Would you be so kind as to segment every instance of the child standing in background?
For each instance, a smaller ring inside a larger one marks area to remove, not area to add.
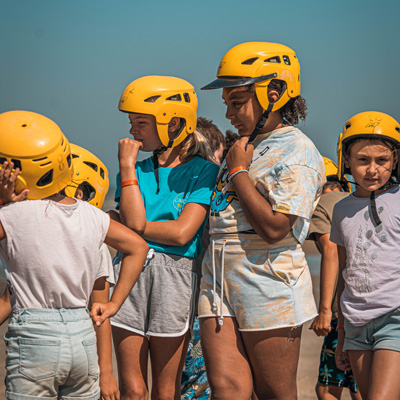
[[[93,304],[91,316],[98,327],[108,317],[116,313],[138,277],[147,253],[148,246],[140,237],[122,225],[110,220],[106,214],[87,203],[61,195],[61,191],[70,184],[73,177],[73,169],[69,143],[59,128],[54,122],[39,114],[23,111],[10,111],[0,115],[1,161],[0,180],[9,184],[0,187],[0,200],[6,206],[0,207],[0,240],[5,240],[7,260],[7,279],[12,311],[5,339],[7,351],[6,368],[6,397],[10,399],[28,397],[32,399],[74,397],[97,400],[99,396],[99,373],[95,334],[87,307],[98,269],[98,256],[101,245],[105,242],[125,253],[121,270],[122,281],[118,282],[110,301],[105,304]],[[17,196],[15,192],[28,195],[28,201],[14,202]]]
[[[182,377],[181,388],[181,400],[200,399],[204,400],[210,398],[211,394],[207,379],[205,364],[200,341],[199,321],[196,315],[194,320],[192,332],[192,338],[189,344]],[[225,150],[225,140],[224,136],[216,125],[209,120],[203,117],[199,117],[197,121],[197,125],[196,129],[205,137],[214,157],[213,162],[219,165],[222,161]],[[205,251],[208,247],[210,239],[208,221],[202,236],[202,249],[201,253],[195,261],[197,274],[201,279],[201,267]]]
[[[333,213],[331,239],[338,247],[340,273],[338,284],[338,294],[340,298],[338,322],[338,342],[336,352],[336,359],[338,367],[345,370],[351,366],[363,399],[376,400],[391,400],[400,398],[400,382],[398,378],[400,371],[400,300],[399,292],[400,282],[399,266],[400,202],[398,152],[400,145],[400,124],[389,115],[379,112],[364,112],[354,116],[346,123],[338,143],[339,169],[339,179],[343,178],[344,174],[351,173],[357,185],[355,192],[336,204]]]
[[[356,400],[361,400],[361,396],[357,391],[357,386],[351,370],[343,372],[336,367],[335,352],[337,341],[337,290],[336,285],[339,268],[338,261],[337,246],[329,240],[333,209],[334,205],[339,201],[348,196],[350,189],[350,185],[348,181],[339,182],[337,165],[330,159],[323,157],[324,159],[327,182],[324,187],[321,197],[312,217],[309,232],[309,239],[314,240],[321,255],[319,314],[309,327],[319,336],[325,336],[320,358],[318,381],[316,387],[317,398],[321,400],[340,399],[344,388],[349,388],[351,399]]]
[[[150,353],[152,376],[152,398],[180,398],[181,377],[192,325],[198,283],[194,260],[201,253],[201,238],[208,213],[211,195],[218,167],[210,161],[212,155],[204,138],[196,132],[197,97],[192,85],[180,78],[160,76],[147,76],[135,80],[123,91],[118,108],[128,114],[133,139],[122,139],[119,144],[119,172],[115,199],[120,210],[121,221],[144,238],[150,246],[149,255],[138,282],[121,309],[112,320],[114,343],[117,356],[121,396],[126,399],[141,399],[148,397],[148,353]],[[139,150],[153,153],[152,157],[141,161],[137,161]],[[119,274],[118,263],[114,273]]]

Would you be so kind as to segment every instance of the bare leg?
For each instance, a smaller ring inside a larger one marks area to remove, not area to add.
[[[301,338],[302,327],[296,328],[284,328],[271,330],[250,332],[241,332],[246,351],[251,364],[254,380],[254,389],[257,396],[261,399],[266,399],[293,400],[297,399],[297,389],[296,380]]]
[[[326,385],[322,385],[318,382],[315,388],[318,400],[340,400],[343,388],[343,387],[332,386]]]
[[[376,350],[373,355],[372,367],[370,373],[370,383],[369,387],[368,400],[387,400],[400,399],[400,382],[399,378],[400,370],[400,352],[388,350]]]
[[[373,357],[373,351],[367,351],[349,350],[348,354],[351,366],[360,394],[363,399],[368,399],[368,395],[370,379],[370,375]]]
[[[187,333],[179,337],[151,337],[150,342],[150,353],[152,369],[152,392],[151,396],[153,400],[165,399],[174,400],[178,400],[182,397],[180,388],[182,372],[189,342],[190,338],[190,330]]]
[[[211,389],[212,395],[212,399],[224,399],[249,400],[252,395],[253,387],[252,374],[248,359],[245,351],[241,335],[238,329],[237,323],[235,318],[224,318],[224,323],[222,327],[219,327],[217,318],[212,317],[208,318],[199,318],[202,348],[206,366],[208,379]]]
[[[113,336],[118,368],[118,372],[121,400],[147,400],[148,396],[147,375],[148,353],[149,345],[147,338],[127,330],[115,327],[112,327]]]

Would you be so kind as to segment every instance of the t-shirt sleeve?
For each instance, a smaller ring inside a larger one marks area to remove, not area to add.
[[[301,165],[284,165],[276,169],[274,176],[274,180],[273,189],[268,193],[270,202],[273,210],[286,214],[296,215],[305,218],[311,218],[312,213],[317,194],[322,186],[324,179],[318,171],[307,166]],[[268,187],[264,184],[265,191],[268,191]]]
[[[99,269],[97,274],[96,279],[103,277],[106,277],[107,282],[114,286],[115,282],[114,274],[111,256],[107,246],[104,242],[100,249],[99,254]]]
[[[110,218],[108,214],[101,210],[100,210],[94,206],[89,205],[94,208],[93,209],[96,214],[98,222],[99,228],[99,250],[102,245],[103,244],[107,234],[110,224]]]
[[[318,204],[313,214],[310,222],[310,226],[308,235],[310,240],[315,240],[315,234],[325,235],[330,233],[331,229],[331,222],[327,213],[325,209],[319,204]]]
[[[340,217],[339,212],[337,207],[336,205],[333,211],[332,222],[330,237],[330,241],[337,244],[337,245],[344,246],[344,244],[342,232],[340,228]]]
[[[216,164],[209,162],[202,169],[196,178],[196,182],[189,196],[187,203],[198,203],[208,205],[211,203],[211,199],[212,193],[214,189],[219,168]]]

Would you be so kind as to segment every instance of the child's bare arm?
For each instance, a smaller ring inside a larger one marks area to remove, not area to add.
[[[319,336],[325,336],[331,331],[332,307],[332,303],[336,281],[338,273],[338,260],[337,245],[330,241],[330,233],[322,235],[320,234],[316,234],[316,240],[321,251],[322,258],[321,259],[320,284],[320,293],[319,314],[310,327]]]
[[[102,398],[108,400],[118,400],[120,395],[118,388],[118,386],[113,374],[112,361],[111,325],[109,320],[107,320],[100,326],[95,325],[95,329],[97,338],[97,347],[100,371],[100,386]],[[107,303],[109,299],[109,284],[104,276],[101,278],[97,279],[94,285],[91,297],[92,303]]]
[[[346,267],[347,259],[346,250],[344,247],[337,245],[339,260],[339,272],[337,289],[338,305],[338,340],[336,349],[335,354],[335,358],[336,364],[338,368],[345,371],[352,369],[348,357],[347,352],[343,351],[345,332],[341,325],[344,323],[344,318],[341,310],[340,301],[341,296],[344,290],[344,280],[342,275],[343,271]]]
[[[231,180],[239,200],[244,213],[248,221],[255,231],[268,243],[273,244],[278,242],[284,238],[290,231],[298,216],[273,211],[272,207],[264,196],[260,194],[246,173],[239,173]],[[253,156],[254,147],[247,143],[248,138],[242,137],[232,146],[227,155],[226,162],[230,170],[238,166],[243,166],[247,168],[250,164]]]
[[[106,244],[125,254],[122,260],[120,275],[112,296],[109,302],[105,304],[97,303],[93,304],[91,312],[91,316],[94,322],[99,326],[108,318],[114,315],[119,309],[125,300],[139,276],[145,262],[148,250],[148,245],[140,236],[125,226],[115,221],[110,220],[110,226],[105,241]]]
[[[120,217],[123,224],[124,224],[139,234],[142,234],[146,226],[146,212],[140,190],[138,185],[134,184],[121,188],[120,203]],[[119,143],[119,150],[118,154],[121,184],[127,181],[137,181],[135,166],[139,150],[142,146],[140,142],[127,138],[121,140]]]
[[[0,299],[0,325],[2,325],[8,318],[12,311],[12,308],[9,299],[9,295],[7,287]]]
[[[180,215],[177,220],[152,222],[148,221],[145,230],[142,235],[146,239],[162,244],[174,246],[182,246],[188,243],[194,236],[204,221],[209,210],[209,206],[207,205],[195,203],[187,203],[184,207]]]

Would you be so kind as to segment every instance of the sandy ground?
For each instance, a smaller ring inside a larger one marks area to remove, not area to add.
[[[303,332],[300,359],[298,373],[298,396],[299,400],[310,400],[317,399],[314,390],[317,378],[319,361],[319,355],[322,344],[322,338],[317,337],[312,331],[308,330],[310,323],[306,323],[303,328]],[[5,351],[4,340],[0,340],[0,400],[4,400],[5,398],[4,394],[5,362]],[[318,299],[319,295],[319,278],[317,268],[317,263],[314,262],[314,268],[310,264],[310,268],[313,274],[313,285],[315,298]],[[0,327],[0,334],[2,339],[7,328],[6,324]],[[351,399],[346,389],[341,399],[346,400]],[[315,254],[314,249],[310,247],[307,247],[309,254]],[[2,287],[0,287],[0,293],[2,293]],[[117,371],[115,367],[113,371]]]

